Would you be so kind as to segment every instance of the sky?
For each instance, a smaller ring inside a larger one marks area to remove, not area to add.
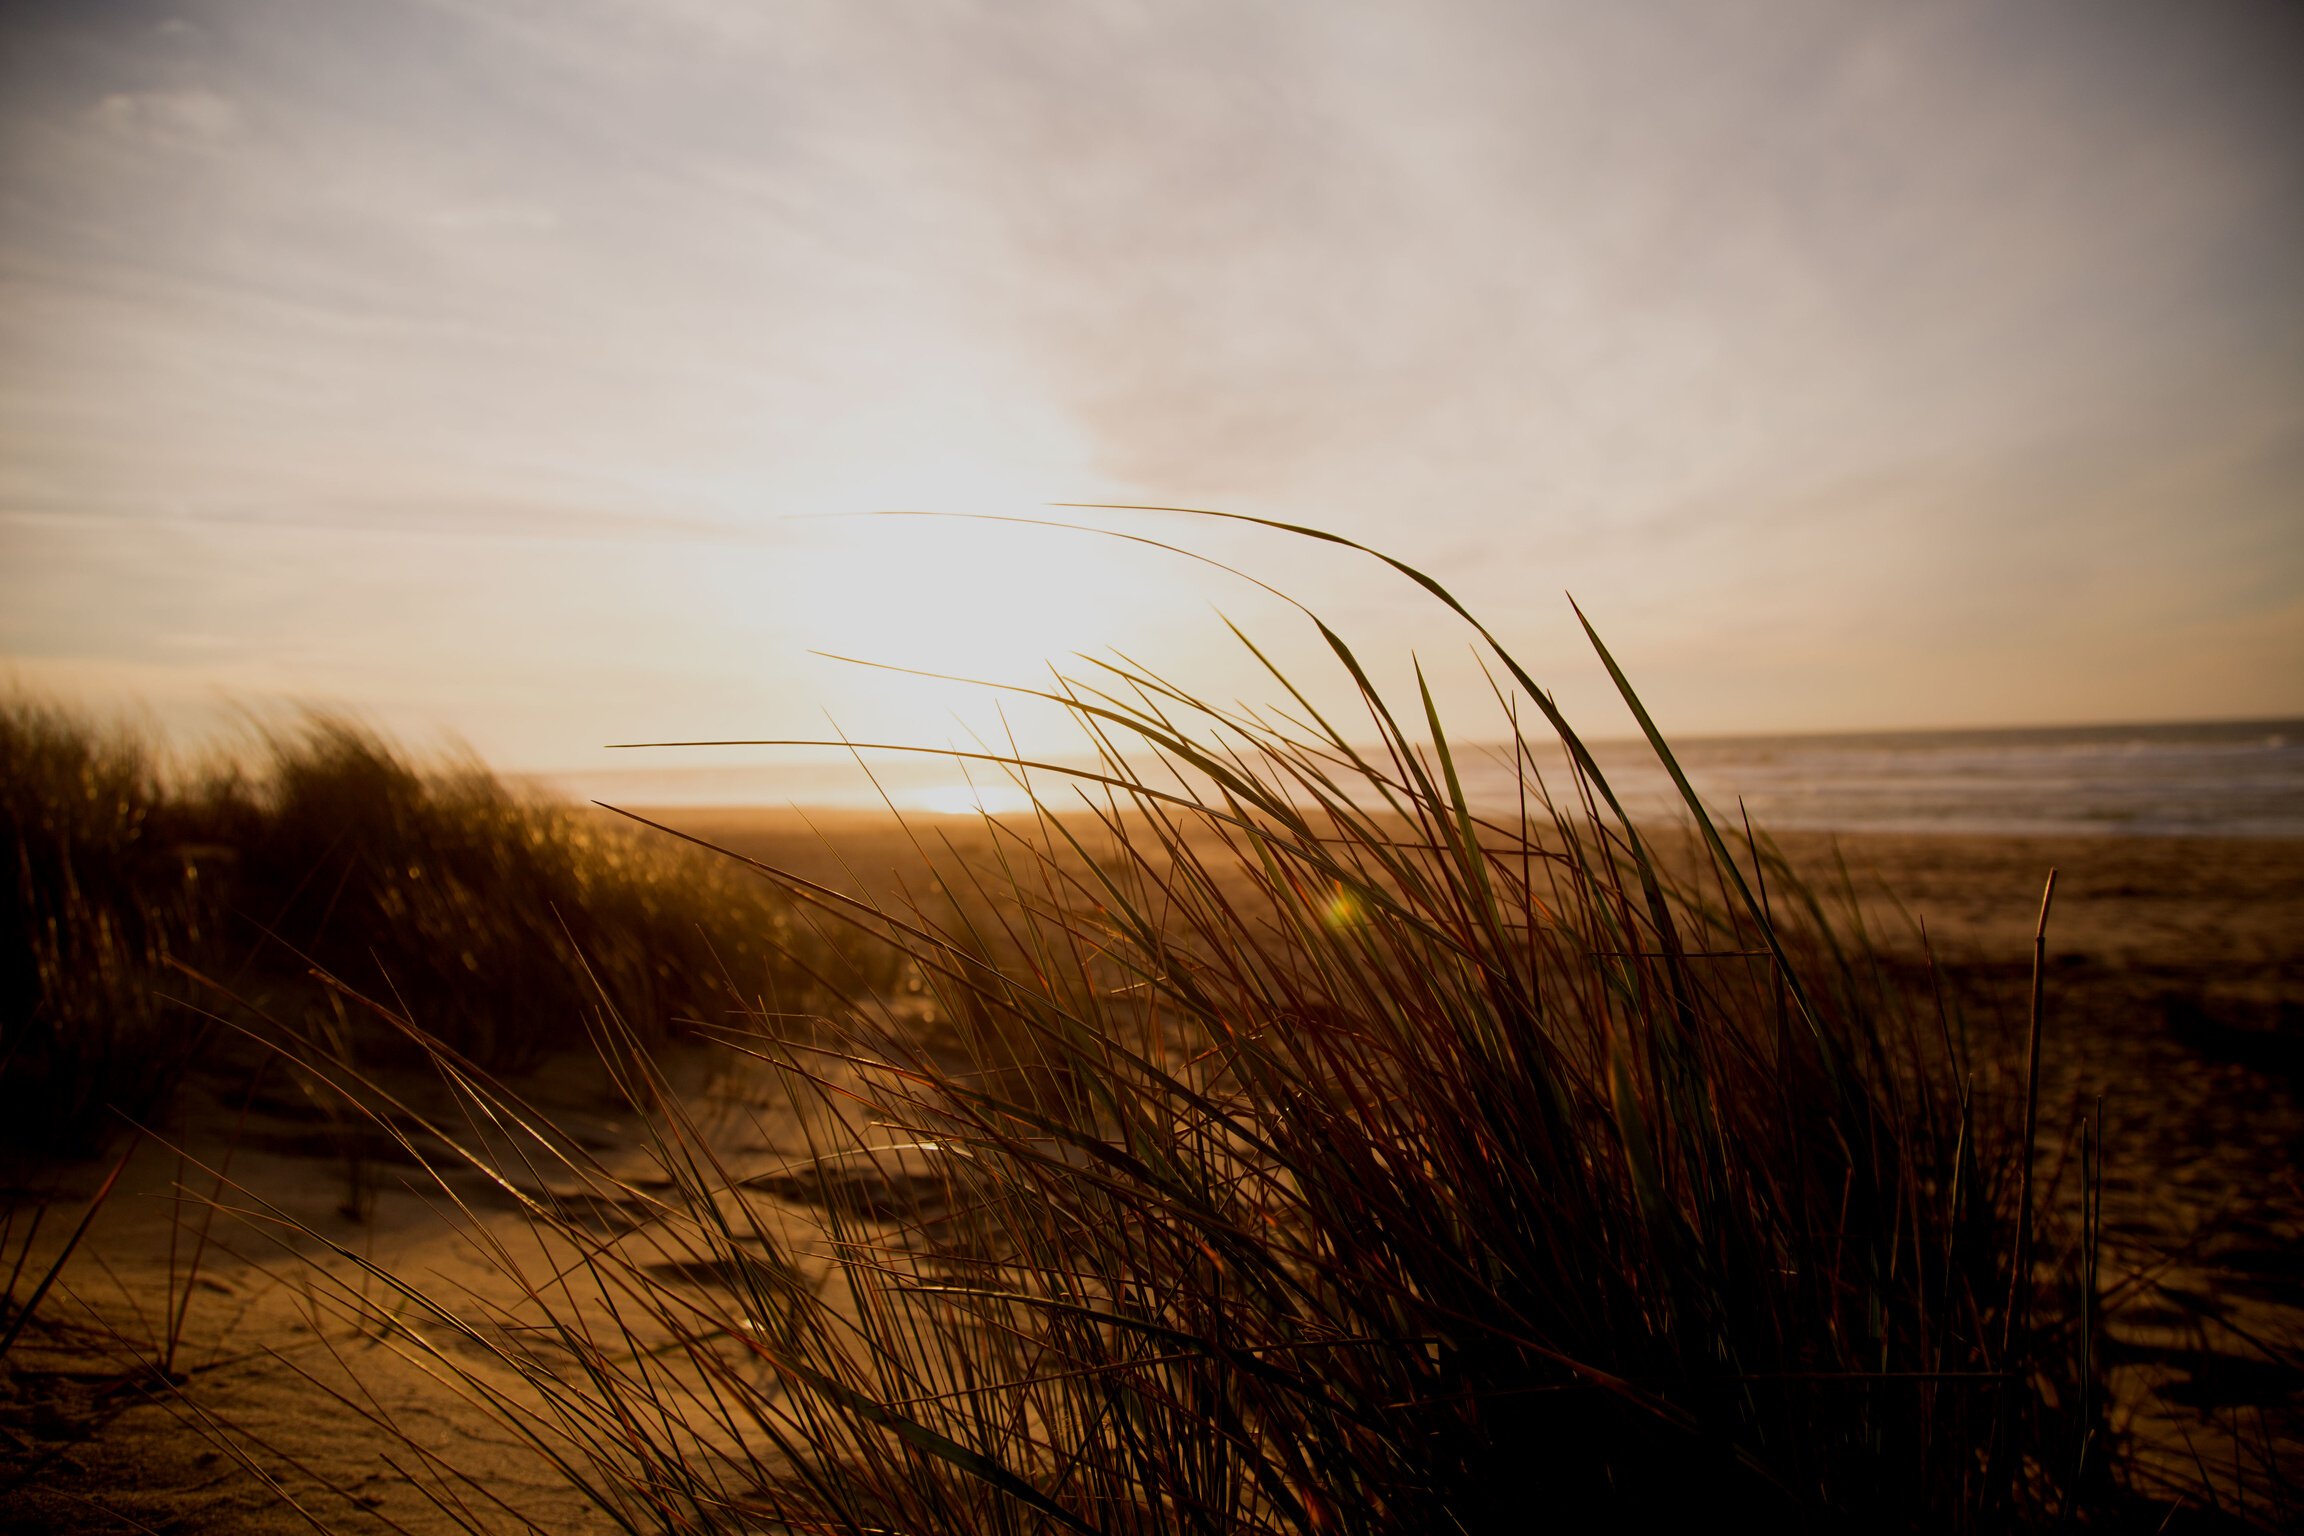
[[[0,5],[0,678],[41,695],[179,720],[303,701],[340,705],[416,740],[451,733],[505,768],[591,768],[613,741],[844,734],[935,743],[1002,728],[1043,749],[1054,728],[990,693],[827,660],[815,652],[1030,684],[1053,658],[1120,651],[1225,698],[1269,694],[1222,625],[1237,619],[1290,666],[1319,666],[1301,619],[1248,583],[1181,556],[1078,530],[860,513],[896,509],[1101,521],[1230,562],[1312,604],[1396,680],[1423,658],[1458,731],[1494,724],[1464,632],[1397,575],[1296,539],[1202,520],[1048,511],[1050,502],[1150,501],[1305,522],[1375,544],[1446,581],[1596,734],[1624,724],[1567,601],[1590,613],[1668,730],[1687,734],[2304,715],[2304,8],[2274,0],[1635,4],[1028,0],[5,0]]]

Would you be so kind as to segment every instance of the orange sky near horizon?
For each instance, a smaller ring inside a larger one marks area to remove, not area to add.
[[[597,769],[617,740],[825,735],[945,742],[1004,731],[1035,752],[1077,743],[1029,705],[814,653],[1038,685],[1051,658],[1124,652],[1224,699],[1271,697],[1218,614],[1319,673],[1318,643],[1285,605],[1203,564],[1090,533],[963,520],[845,516],[887,507],[1077,520],[1179,542],[1274,582],[1316,607],[1400,683],[1421,655],[1466,735],[1496,733],[1466,632],[1396,574],[1271,532],[1169,517],[1048,510],[1078,500],[1206,506],[1334,528],[1449,582],[1598,735],[1624,723],[1562,594],[1591,612],[1669,730],[1698,733],[2304,715],[2304,11],[2274,3],[1824,4],[931,3],[927,0],[126,0],[15,5],[0,24],[0,674],[26,690],[185,724],[310,701],[345,706],[415,741],[450,732],[507,769]]]

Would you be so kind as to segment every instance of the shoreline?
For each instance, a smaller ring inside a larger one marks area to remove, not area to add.
[[[2293,967],[2304,984],[2304,837],[1770,830],[1759,830],[1820,893],[1838,887],[1843,864],[1873,936],[1895,943],[1899,936],[1892,918],[1900,907],[1925,920],[1932,940],[2027,961],[2047,872],[2060,871],[2049,931],[2050,955],[2092,955],[2125,962]],[[945,838],[962,850],[990,845],[983,817],[971,814],[773,807],[676,805],[631,807],[631,813],[739,855],[786,865],[811,878],[849,876],[871,884],[879,873],[915,862],[914,842],[937,848]],[[1684,827],[1666,826],[1654,840],[1663,847],[1686,835]]]

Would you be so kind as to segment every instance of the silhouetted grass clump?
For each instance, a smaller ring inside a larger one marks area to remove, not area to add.
[[[1388,1532],[1714,1528],[1971,1531],[2042,1527],[2109,1511],[2121,1451],[2106,1431],[2088,1254],[2035,1228],[2025,1065],[1967,1060],[1931,997],[1888,982],[1754,838],[1717,829],[1690,795],[1690,844],[1672,857],[1623,817],[1593,759],[1535,683],[1485,631],[1526,797],[1517,816],[1476,811],[1429,693],[1397,711],[1340,636],[1319,625],[1362,710],[1349,730],[1278,673],[1288,712],[1259,718],[1209,705],[1150,672],[1114,665],[1053,689],[1104,757],[1068,786],[1015,764],[1040,813],[995,827],[994,851],[937,906],[876,906],[789,881],[795,894],[902,957],[918,994],[855,996],[803,1040],[784,1027],[726,1033],[755,1055],[809,1144],[767,1168],[717,1152],[638,1050],[620,1066],[655,1130],[656,1176],[633,1182],[549,1142],[514,1156],[585,1186],[524,1208],[533,1247],[491,1244],[519,1299],[503,1313],[566,1363],[547,1371],[416,1282],[384,1275],[403,1343],[468,1381],[630,1530]],[[1548,785],[1553,745],[1520,730],[1520,712],[1543,715],[1567,762]],[[495,1094],[457,1074],[484,1114]]]
[[[126,732],[103,732],[61,713],[18,702],[0,708],[0,829],[8,867],[0,870],[0,1134],[36,1146],[80,1150],[114,1103],[136,1110],[149,1102],[181,1063],[189,1037],[154,990],[173,957],[198,941],[205,906],[193,868],[174,849],[182,841],[181,804],[163,785],[153,753]]]
[[[524,1068],[554,1050],[587,1042],[587,1021],[610,1012],[654,1042],[681,1020],[717,1020],[731,1010],[794,1005],[805,992],[807,938],[782,896],[739,870],[609,821],[604,814],[518,795],[474,765],[418,768],[361,728],[322,716],[270,737],[256,763],[182,773],[136,737],[19,701],[0,707],[0,829],[10,866],[0,888],[0,1122],[16,1141],[63,1151],[84,1145],[120,1112],[140,1115],[175,1079],[201,1042],[245,1030],[286,1045],[317,1039],[371,1064],[416,1053],[379,1011],[346,999],[373,999],[461,1054],[499,1068]]]

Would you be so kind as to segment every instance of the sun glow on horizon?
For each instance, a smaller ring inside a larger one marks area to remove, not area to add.
[[[1205,616],[1190,573],[1175,559],[1085,527],[1034,525],[1064,522],[1064,514],[986,486],[981,495],[938,494],[917,511],[793,520],[777,579],[781,627],[830,669],[818,674],[844,726],[915,742],[947,736],[956,721],[1002,751],[1011,740],[1028,747],[1050,740],[1054,707],[1015,691],[1051,689],[1052,669],[1078,673],[1075,655],[1125,650],[1157,639],[1163,648]],[[1060,739],[1077,749],[1078,731],[1067,724]]]
[[[1028,812],[1034,805],[1033,797],[1022,788],[1013,784],[967,783],[954,786],[941,786],[910,791],[894,796],[898,809],[938,815],[979,815],[1006,816]]]

